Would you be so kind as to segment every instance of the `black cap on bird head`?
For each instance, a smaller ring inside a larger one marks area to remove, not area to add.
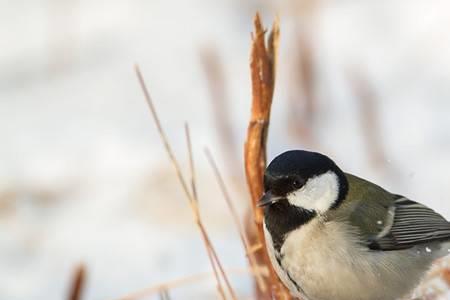
[[[265,194],[258,205],[265,206],[273,204],[281,200],[289,200],[290,203],[304,208],[313,210],[314,208],[310,202],[317,200],[318,209],[326,210],[332,208],[336,208],[345,197],[348,190],[348,183],[344,173],[330,158],[320,153],[301,150],[292,150],[283,153],[273,159],[265,171],[264,181]],[[326,189],[335,190],[335,195],[333,199],[322,199],[321,188],[325,194]],[[295,193],[298,191],[305,191],[302,195]],[[333,203],[324,203],[328,201]]]

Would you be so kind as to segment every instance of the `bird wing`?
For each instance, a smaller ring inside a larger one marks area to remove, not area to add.
[[[402,196],[393,194],[372,183],[347,173],[350,188],[347,196],[350,201],[343,201],[348,202],[341,215],[347,222],[354,226],[365,241],[366,245],[369,249],[386,251],[406,249],[422,244],[450,240],[450,223],[443,217],[431,209],[421,204],[408,199]]]
[[[392,213],[388,217],[390,220],[386,227],[376,236],[371,239],[369,244],[369,248],[375,250],[385,250],[383,251],[406,249],[420,244],[424,244],[433,242],[450,240],[450,223],[440,215],[431,209],[419,203],[410,200],[398,195],[391,209]]]

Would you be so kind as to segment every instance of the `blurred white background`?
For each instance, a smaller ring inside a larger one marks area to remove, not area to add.
[[[62,299],[66,296],[74,266],[83,261],[87,269],[87,284],[83,299],[113,299],[156,283],[210,270],[199,235],[194,227],[188,206],[158,137],[133,70],[133,65],[139,62],[164,125],[180,159],[187,166],[183,122],[188,121],[192,131],[202,212],[224,264],[230,268],[245,267],[246,263],[237,233],[203,154],[204,145],[212,148],[236,202],[244,213],[247,199],[241,156],[251,100],[248,61],[253,14],[259,9],[267,27],[277,13],[281,21],[280,59],[269,141],[269,158],[290,148],[307,148],[325,152],[345,170],[376,182],[392,191],[422,202],[450,218],[449,191],[450,143],[450,4],[446,1],[399,0],[395,1],[205,1],[142,1],[61,0],[3,1],[0,7],[0,299]],[[231,130],[232,140],[225,141],[214,111],[218,101],[210,95],[210,73],[205,72],[205,58],[209,53],[223,72],[226,106],[223,116]],[[215,297],[213,281],[170,291],[176,299],[207,299]],[[298,76],[300,68],[298,56],[304,57],[310,49],[312,84],[305,88]],[[246,277],[231,277],[240,295],[250,295],[252,282]],[[307,102],[312,101],[313,118],[306,123]]]

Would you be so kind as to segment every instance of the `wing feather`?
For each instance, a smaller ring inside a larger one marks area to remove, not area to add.
[[[398,195],[393,204],[392,208],[394,212],[391,216],[392,220],[389,223],[390,228],[385,228],[381,232],[384,234],[380,234],[370,240],[369,247],[374,250],[382,250],[387,251],[405,249],[421,244],[450,240],[450,223],[440,215],[429,208],[419,203],[413,201]]]

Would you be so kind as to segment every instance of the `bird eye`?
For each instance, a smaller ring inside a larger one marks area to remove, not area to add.
[[[303,185],[303,181],[299,179],[294,179],[294,181],[292,183],[294,187],[299,188]]]

